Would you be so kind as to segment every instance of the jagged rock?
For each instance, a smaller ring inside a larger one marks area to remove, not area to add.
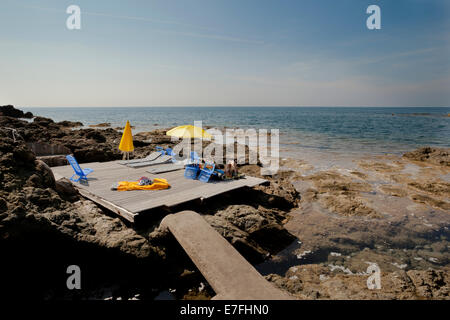
[[[57,180],[55,184],[55,189],[61,197],[70,200],[78,199],[78,191],[68,179],[63,178],[58,180]]]
[[[37,124],[41,126],[46,126],[50,124],[52,124],[55,122],[52,119],[38,116],[33,119],[33,123]]]
[[[262,189],[265,193],[270,195],[267,200],[271,206],[275,206],[279,208],[289,209],[290,208],[297,207],[300,200],[300,195],[293,185],[285,181],[276,181],[271,182],[268,186],[260,186],[255,189]]]
[[[294,237],[281,226],[279,214],[275,211],[261,207],[257,209],[248,205],[231,205],[222,210],[217,211],[214,215],[205,215],[204,218],[225,238],[239,251],[249,260],[255,262],[261,262],[266,257],[284,248],[294,241]]]
[[[429,147],[425,147],[406,153],[402,156],[410,160],[425,162],[427,162],[443,166],[450,166],[450,149],[435,148]]]
[[[6,199],[0,198],[0,214],[4,212],[8,209],[7,202],[4,200]]]
[[[57,155],[55,156],[42,156],[37,158],[42,161],[48,165],[49,167],[62,166],[69,164],[65,156],[63,155]]]
[[[67,181],[55,181],[52,171],[44,162],[35,159],[34,154],[26,146],[25,142],[19,139],[15,143],[5,132],[0,130],[0,210],[1,214],[0,229],[0,242],[6,238],[11,245],[11,241],[28,241],[31,234],[53,239],[56,244],[61,240],[87,243],[101,250],[112,250],[138,258],[158,257],[157,251],[151,246],[146,238],[137,234],[135,230],[127,226],[117,218],[112,218],[106,215],[92,202],[85,200],[73,204],[65,200],[63,196],[74,196],[76,192]]]
[[[106,139],[104,135],[98,130],[91,130],[87,131],[84,132],[86,132],[85,136],[86,138],[95,140],[97,142],[101,143],[106,142]]]
[[[0,129],[0,246],[1,250],[0,279],[3,295],[35,298],[61,297],[68,294],[65,284],[65,269],[72,264],[78,264],[82,269],[86,286],[101,286],[103,281],[123,279],[140,284],[142,280],[157,284],[166,258],[159,248],[155,248],[146,237],[127,225],[118,218],[109,216],[92,202],[87,200],[80,200],[72,186],[66,181],[55,181],[50,169],[44,162],[37,160],[21,138],[13,140],[9,131]],[[29,266],[33,266],[33,272],[29,272]],[[89,288],[84,287],[85,292],[89,292]]]
[[[64,120],[65,121],[62,121],[57,123],[59,126],[71,128],[78,127],[82,127],[83,125],[84,124],[80,122],[76,122]]]
[[[36,170],[38,173],[42,178],[42,185],[44,185],[48,187],[53,188],[55,187],[55,178],[52,171],[48,165],[44,162],[40,160],[36,160]]]
[[[381,289],[369,289],[367,285],[368,274],[353,274],[349,275],[344,273],[339,269],[332,271],[329,266],[317,265],[299,265],[289,269],[284,276],[273,274],[266,276],[266,279],[272,282],[282,289],[287,291],[301,299],[368,299],[372,300],[377,299],[385,300],[400,299],[450,299],[450,271],[447,267],[443,270],[422,270],[398,271],[387,273],[381,272]]]
[[[80,149],[74,151],[73,153],[75,157],[80,163],[91,162],[100,162],[116,160],[121,159],[122,155],[118,151],[116,152],[111,151],[110,149],[102,145],[97,146],[99,147],[93,147],[93,146]]]
[[[109,127],[112,125],[109,123],[100,123],[98,124],[90,125],[88,126],[92,128],[99,127]]]
[[[37,156],[42,156],[61,155],[65,155],[70,154],[71,150],[64,146],[60,144],[51,144],[44,142],[28,142],[27,145],[35,154]]]
[[[13,128],[17,130],[25,127],[30,124],[28,122],[24,120],[11,117],[7,116],[1,116],[0,114],[0,126],[3,127]]]
[[[6,116],[16,118],[32,118],[33,116],[34,115],[30,112],[27,112],[25,113],[21,110],[14,108],[14,106],[12,105],[6,105],[4,106],[0,106],[0,116]]]
[[[416,289],[416,293],[421,297],[432,299],[450,299],[450,270],[430,270],[411,270],[407,272],[408,277],[410,278]]]

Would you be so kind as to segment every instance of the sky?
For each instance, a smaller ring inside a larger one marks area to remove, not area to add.
[[[184,0],[147,1],[85,0],[0,0],[0,105],[65,107],[122,106],[450,106],[450,0]],[[66,26],[68,5],[78,5],[81,10],[81,30],[69,30]],[[374,4],[381,8],[381,30],[369,30],[366,25],[368,6]]]

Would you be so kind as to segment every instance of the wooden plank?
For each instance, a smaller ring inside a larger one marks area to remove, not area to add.
[[[192,211],[185,211],[174,214],[167,215],[160,224],[167,227],[217,294],[216,299],[245,300],[289,300],[293,298],[276,287],[263,278],[255,268],[242,256],[216,231],[198,214]]]
[[[256,182],[256,184],[260,184],[265,182],[265,180],[256,178],[246,178],[242,179],[229,181],[224,181],[212,182],[205,184],[192,191],[201,195],[201,198],[205,199],[227,192],[240,188],[248,186],[254,186]],[[252,179],[259,179],[255,180]]]
[[[143,199],[141,202],[136,202],[131,204],[128,208],[132,211],[137,212],[142,211],[142,208],[157,204],[166,206],[170,207],[175,205],[180,204],[197,199],[200,199],[202,196],[202,190],[206,190],[212,187],[197,180],[184,179],[187,180],[185,188],[179,188],[170,194],[165,195],[156,199],[152,198]]]
[[[85,197],[95,202],[125,218],[126,219],[131,222],[134,222],[134,217],[135,219],[136,214],[131,212],[112,203],[85,190],[81,189],[79,189],[80,194]]]
[[[146,172],[153,174],[159,174],[173,171],[180,170],[184,169],[184,164],[164,164],[160,165],[156,165],[146,170]]]

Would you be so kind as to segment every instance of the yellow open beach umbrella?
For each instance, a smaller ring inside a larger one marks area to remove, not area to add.
[[[129,121],[127,121],[122,137],[120,142],[119,149],[120,150],[124,152],[132,152],[134,149],[132,134],[131,127]]]
[[[179,126],[167,131],[166,135],[170,136],[174,136],[180,138],[194,138],[207,139],[211,139],[212,137],[213,136],[201,128],[191,125],[182,125],[184,126]]]

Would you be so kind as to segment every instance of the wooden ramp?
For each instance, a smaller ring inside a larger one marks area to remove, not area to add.
[[[229,242],[225,239],[217,232],[198,214],[192,211],[183,211],[178,213],[168,215],[162,220],[161,225],[168,228],[183,248],[217,294],[213,299],[222,300],[281,300],[292,299],[289,295],[281,291],[262,277],[255,268],[236,251]]]
[[[82,168],[90,168],[95,171],[88,175],[88,184],[74,183],[75,186],[83,196],[109,209],[122,216],[133,223],[137,216],[149,210],[162,207],[170,207],[198,199],[205,199],[236,189],[244,187],[252,187],[266,182],[266,180],[253,177],[230,181],[219,181],[207,183],[203,183],[197,180],[192,180],[184,178],[184,170],[179,170],[157,174],[152,174],[146,171],[151,167],[131,168],[119,164],[119,161],[80,164]],[[112,185],[120,181],[137,181],[141,176],[145,176],[151,179],[158,178],[166,178],[171,186],[171,188],[165,190],[139,191],[115,191],[110,189]],[[64,178],[70,178],[74,172],[71,166],[52,167],[52,170],[56,179]],[[152,166],[153,169],[158,166]]]

